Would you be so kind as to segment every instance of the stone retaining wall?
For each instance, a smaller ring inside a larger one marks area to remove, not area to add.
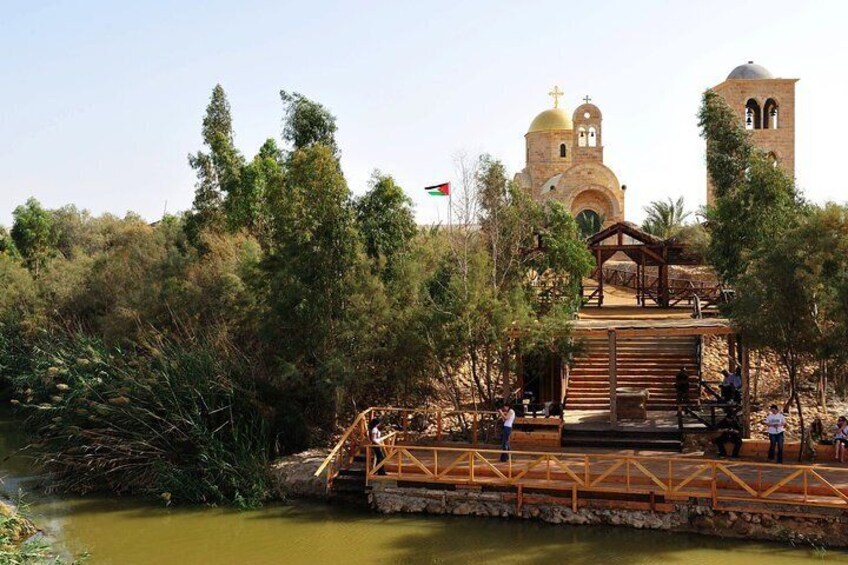
[[[390,482],[381,482],[374,484],[368,499],[371,507],[384,514],[403,513],[423,513],[441,515],[475,516],[495,518],[532,519],[554,524],[577,525],[610,525],[646,529],[705,534],[727,537],[760,539],[843,547],[848,546],[848,519],[842,511],[831,509],[814,509],[793,507],[765,508],[761,511],[748,511],[714,510],[705,503],[663,505],[668,511],[614,509],[581,505],[575,513],[567,497],[562,499],[562,503],[551,503],[551,497],[526,495],[519,511],[516,493],[486,492],[475,490],[440,490],[410,487],[399,487]]]

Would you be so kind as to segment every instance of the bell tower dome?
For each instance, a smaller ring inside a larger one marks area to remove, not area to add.
[[[741,123],[750,133],[753,144],[767,153],[776,166],[780,166],[788,174],[794,177],[795,173],[795,84],[799,79],[774,77],[770,71],[761,65],[750,61],[732,70],[724,81],[713,88],[737,114]],[[712,204],[714,199],[712,183],[707,177],[707,203]]]

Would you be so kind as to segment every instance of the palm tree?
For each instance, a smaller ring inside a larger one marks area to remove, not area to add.
[[[691,215],[691,211],[685,211],[684,198],[680,197],[674,202],[670,197],[665,201],[654,201],[649,205],[644,208],[647,216],[642,225],[643,230],[655,236],[665,239],[676,236],[683,227],[686,221]]]

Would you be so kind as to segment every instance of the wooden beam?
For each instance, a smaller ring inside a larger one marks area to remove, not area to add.
[[[586,328],[572,327],[571,335],[575,337],[601,337],[606,336],[611,329],[615,331],[619,337],[650,337],[673,336],[720,335],[729,335],[734,333],[733,328],[721,326],[694,327],[682,328],[678,327],[658,328],[611,328],[607,327]]]
[[[600,248],[598,248],[597,253],[597,262],[599,273],[598,282],[599,284],[598,289],[599,293],[598,300],[598,305],[600,308],[603,304],[604,292],[604,285],[603,264],[602,253]]]
[[[616,330],[608,330],[608,335],[609,371],[609,383],[610,405],[610,425],[614,430],[617,425],[617,412],[616,399],[617,377],[617,359]]]

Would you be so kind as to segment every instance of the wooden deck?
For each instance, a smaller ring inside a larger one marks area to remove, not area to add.
[[[362,464],[368,483],[384,481],[435,486],[439,488],[491,488],[507,492],[539,492],[569,498],[575,509],[580,500],[600,494],[606,498],[605,504],[626,506],[640,496],[650,501],[650,505],[686,502],[696,499],[716,507],[736,504],[753,511],[782,506],[781,511],[794,512],[822,507],[838,511],[848,511],[848,466],[831,463],[796,464],[788,461],[781,465],[764,462],[759,452],[757,458],[715,460],[696,454],[669,455],[618,450],[603,452],[584,450],[580,452],[553,448],[506,452],[507,461],[500,461],[503,452],[493,445],[477,444],[478,433],[484,421],[494,415],[488,412],[419,411],[383,407],[368,409],[359,415],[315,474],[326,474],[329,487],[341,471]],[[379,414],[385,423],[400,415],[400,427],[384,436],[385,459],[377,466],[366,428],[367,420]],[[457,435],[453,422],[461,421],[471,428],[470,442],[447,441]],[[432,417],[435,425],[428,423],[427,417]]]
[[[662,501],[685,501],[691,498],[710,499],[714,505],[720,502],[738,502],[831,507],[848,509],[848,467],[820,465],[783,465],[741,460],[714,460],[696,456],[641,456],[617,454],[512,451],[505,462],[500,461],[502,452],[497,449],[437,446],[395,445],[386,448],[387,456],[381,465],[367,464],[368,481],[395,481],[445,485],[514,488],[572,493],[576,500],[580,493],[592,492],[625,495],[639,494],[660,497]]]

